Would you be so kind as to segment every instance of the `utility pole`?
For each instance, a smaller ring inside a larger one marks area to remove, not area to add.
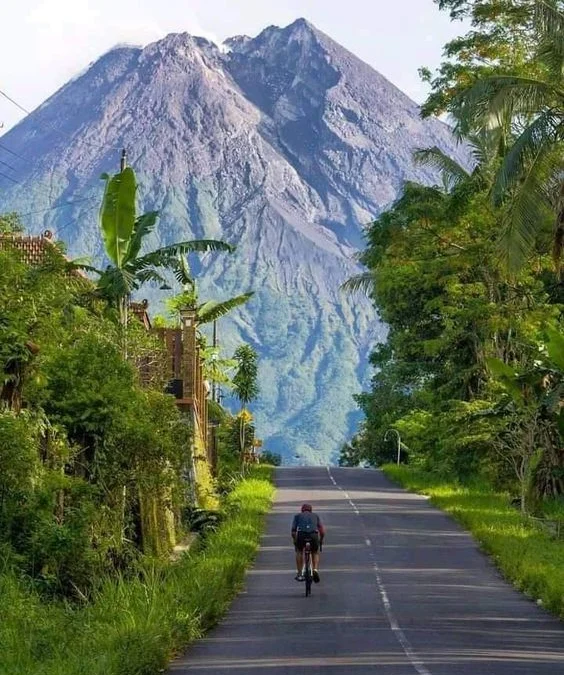
[[[386,431],[386,432],[384,436],[384,440],[387,440],[388,436],[388,435],[391,431],[397,435],[397,465],[399,466],[400,462],[401,448],[401,438],[399,432],[395,429],[391,428]]]
[[[127,153],[125,148],[121,150],[120,168],[120,172],[123,172],[124,170],[127,166]]]

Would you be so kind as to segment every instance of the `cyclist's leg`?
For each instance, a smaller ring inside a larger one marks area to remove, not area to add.
[[[298,551],[300,550],[296,549],[296,565],[297,573],[301,575],[303,568],[303,551]]]
[[[312,557],[313,577],[315,582],[318,583],[320,579],[318,571],[319,570],[320,554],[319,550],[320,548],[320,540],[318,535],[315,535],[312,541]]]
[[[297,571],[296,580],[300,581],[303,580],[302,574],[304,562],[304,556],[303,552],[305,543],[302,536],[298,533],[295,542],[296,563],[296,567]]]

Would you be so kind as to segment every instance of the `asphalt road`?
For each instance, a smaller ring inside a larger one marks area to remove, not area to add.
[[[396,488],[378,470],[303,468],[277,470],[277,494],[255,566],[248,572],[245,591],[236,599],[224,621],[170,667],[174,675],[193,673],[220,675],[315,675],[364,675],[376,673],[380,675],[564,675],[564,626],[508,585],[462,529],[423,498]],[[305,599],[302,584],[296,582],[289,530],[292,516],[304,500],[311,501],[328,528],[320,567],[321,583],[313,586],[312,597]]]

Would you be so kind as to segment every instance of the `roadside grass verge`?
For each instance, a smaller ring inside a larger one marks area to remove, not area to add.
[[[543,606],[564,620],[564,539],[556,540],[533,520],[524,516],[510,504],[509,495],[497,492],[487,485],[462,486],[436,475],[403,466],[387,465],[382,469],[388,477],[409,490],[430,496],[430,502],[451,515],[474,535],[484,551],[490,555],[503,574],[514,586],[533,599],[542,601]],[[553,513],[562,514],[562,505],[555,502],[546,506],[547,510]]]
[[[0,672],[15,675],[153,675],[165,668],[170,659],[219,620],[242,585],[245,570],[254,558],[262,531],[265,513],[269,510],[274,489],[271,480],[271,467],[255,467],[226,498],[224,505],[227,517],[215,532],[207,536],[204,546],[186,554],[177,562],[165,565],[161,562],[147,563],[138,577],[131,579],[110,579],[101,584],[92,602],[80,608],[60,603],[45,603],[31,590],[7,571],[0,571]]]

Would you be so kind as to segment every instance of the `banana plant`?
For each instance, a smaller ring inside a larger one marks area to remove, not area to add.
[[[195,308],[197,325],[202,325],[216,321],[237,307],[247,303],[254,294],[250,292],[221,301],[209,300],[198,304],[198,291],[196,281],[193,277],[187,260],[185,256],[180,256],[173,262],[173,270],[177,281],[181,284],[183,289],[180,294],[168,300],[166,304],[169,311],[174,317],[178,317],[181,308],[187,306]]]
[[[146,283],[152,282],[166,288],[167,284],[162,272],[167,269],[173,269],[177,266],[179,257],[191,252],[225,251],[233,253],[234,247],[222,241],[210,239],[193,240],[180,242],[145,253],[141,253],[144,241],[153,232],[159,215],[157,211],[151,211],[137,216],[135,204],[137,185],[134,171],[128,167],[119,173],[112,176],[103,173],[102,179],[106,181],[105,191],[99,215],[100,225],[105,251],[110,263],[104,271],[96,270],[99,274],[98,289],[101,295],[119,311],[120,324],[125,328],[128,320],[128,310],[131,294]]]
[[[564,337],[556,326],[548,326],[544,332],[543,348],[533,362],[526,367],[510,365],[498,359],[487,359],[489,371],[505,391],[506,397],[496,409],[490,412],[507,420],[507,426],[497,442],[497,449],[500,455],[513,466],[522,488],[521,505],[525,510],[525,495],[529,494],[535,472],[542,460],[551,474],[560,474],[562,467],[561,455],[558,450],[564,437]]]

